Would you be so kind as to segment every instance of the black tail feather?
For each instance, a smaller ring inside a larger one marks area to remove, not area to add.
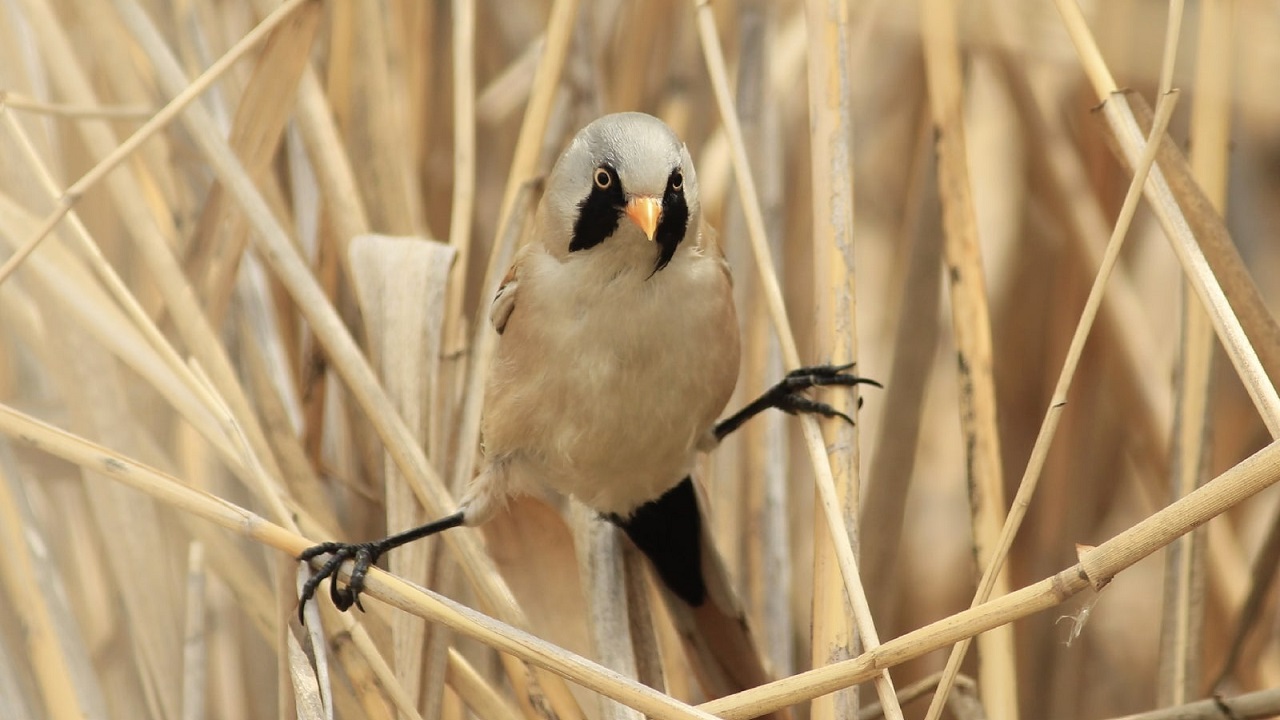
[[[699,607],[706,601],[707,591],[701,557],[702,521],[692,480],[687,478],[659,498],[640,507],[628,518],[610,514],[609,519],[625,531],[632,541],[649,559],[660,578],[679,597],[693,607]]]

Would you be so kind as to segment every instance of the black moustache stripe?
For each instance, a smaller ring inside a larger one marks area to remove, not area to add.
[[[660,246],[660,253],[655,266],[654,273],[661,271],[668,265],[685,236],[689,220],[689,210],[683,189],[672,189],[670,181],[662,202],[662,216],[655,233],[655,242]]]

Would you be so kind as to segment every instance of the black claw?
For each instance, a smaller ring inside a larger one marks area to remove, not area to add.
[[[331,577],[329,585],[329,593],[331,601],[340,611],[346,611],[351,605],[352,599],[350,590],[339,585],[335,578]]]
[[[331,556],[304,585],[300,594],[299,613],[300,622],[304,622],[303,615],[306,603],[313,598],[321,582],[330,579],[329,591],[331,600],[339,610],[345,611],[354,606],[364,611],[359,599],[369,567],[373,565],[384,550],[380,543],[369,543],[353,544],[329,542],[317,545],[307,549],[298,558],[306,562],[328,552]],[[340,586],[336,579],[337,572],[346,560],[354,560],[354,566],[350,580],[346,586]]]
[[[846,373],[854,364],[850,363],[842,365],[828,365],[804,367],[789,372],[779,385],[795,390],[803,390],[811,387],[834,386],[851,386],[859,384],[867,384],[882,388],[880,383],[874,380]]]
[[[851,417],[828,404],[812,400],[800,395],[787,395],[780,401],[778,408],[789,414],[795,415],[801,413],[817,414],[830,418],[840,417],[851,424],[855,423]]]

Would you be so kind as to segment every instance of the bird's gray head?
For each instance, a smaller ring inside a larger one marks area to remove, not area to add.
[[[552,169],[544,199],[544,222],[551,222],[550,237],[567,238],[567,247],[555,251],[584,252],[605,242],[650,242],[655,246],[655,272],[662,270],[671,260],[681,243],[696,236],[699,210],[697,179],[687,148],[663,121],[642,113],[630,112],[607,115],[589,124],[578,133]]]

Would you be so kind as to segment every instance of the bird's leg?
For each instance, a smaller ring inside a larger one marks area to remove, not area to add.
[[[829,417],[839,417],[853,424],[852,418],[828,404],[816,401],[804,395],[804,391],[814,387],[833,386],[849,386],[864,384],[882,387],[879,382],[845,372],[853,367],[853,363],[842,365],[826,365],[806,367],[789,372],[782,380],[741,410],[717,424],[713,431],[716,441],[722,440],[752,417],[769,408],[777,408],[789,414],[814,413]]]
[[[356,543],[327,542],[310,547],[299,556],[300,561],[308,563],[319,555],[330,554],[329,558],[304,585],[300,594],[299,619],[303,623],[303,610],[307,601],[313,597],[320,583],[327,578],[331,578],[330,595],[335,606],[344,611],[354,605],[364,611],[359,599],[368,570],[385,552],[408,543],[465,524],[466,510],[461,510],[443,518],[372,542]],[[339,587],[336,576],[338,570],[346,560],[354,560],[354,566],[348,584],[344,587]]]

